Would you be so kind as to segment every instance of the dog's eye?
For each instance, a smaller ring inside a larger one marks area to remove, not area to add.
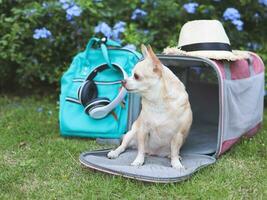
[[[138,74],[134,73],[134,77],[136,80],[140,80],[138,79],[140,78]]]

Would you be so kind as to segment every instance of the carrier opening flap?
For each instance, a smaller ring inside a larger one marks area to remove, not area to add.
[[[182,159],[181,162],[185,169],[179,170],[175,169],[171,167],[170,159],[156,156],[146,156],[145,162],[143,166],[138,167],[129,165],[133,162],[137,154],[137,150],[130,150],[130,149],[122,153],[117,159],[111,159],[107,158],[107,153],[111,150],[101,150],[82,153],[80,156],[80,162],[85,166],[89,168],[115,175],[119,175],[125,177],[139,180],[149,182],[156,182],[165,183],[176,182],[184,180],[190,177],[193,173],[197,171],[203,167],[214,163],[216,159],[210,156],[205,155],[193,154],[181,154]]]

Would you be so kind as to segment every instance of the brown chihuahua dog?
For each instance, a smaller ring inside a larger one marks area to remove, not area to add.
[[[108,158],[116,158],[129,147],[135,146],[138,150],[137,156],[131,165],[136,166],[142,166],[145,160],[145,154],[163,156],[169,156],[171,159],[171,166],[177,169],[183,168],[183,167],[180,161],[180,149],[187,136],[192,123],[192,112],[187,93],[183,84],[168,68],[164,66],[156,56],[150,46],[146,47],[142,45],[143,60],[136,64],[133,70],[132,76],[125,80],[123,84],[126,89],[130,92],[136,92],[140,94],[142,98],[142,109],[139,116],[132,126],[131,130],[126,133],[121,144],[117,149],[113,150],[108,153]]]

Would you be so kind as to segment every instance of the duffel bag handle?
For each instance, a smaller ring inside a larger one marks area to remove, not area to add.
[[[110,68],[114,69],[114,68],[111,63],[108,55],[108,51],[107,46],[117,47],[121,47],[122,46],[118,43],[105,37],[104,37],[101,39],[93,37],[93,38],[90,39],[86,47],[86,56],[88,60],[88,54],[93,45],[96,43],[100,44],[101,50],[104,58],[107,64]]]

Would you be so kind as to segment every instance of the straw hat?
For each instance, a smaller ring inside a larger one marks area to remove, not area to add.
[[[224,60],[222,59],[233,61],[241,59],[247,59],[249,56],[248,52],[245,51],[231,50],[230,42],[222,25],[218,20],[196,20],[194,21],[190,21],[183,25],[181,29],[178,43],[178,47],[168,47],[164,49],[163,54],[174,55],[182,55],[204,57],[219,60]]]

